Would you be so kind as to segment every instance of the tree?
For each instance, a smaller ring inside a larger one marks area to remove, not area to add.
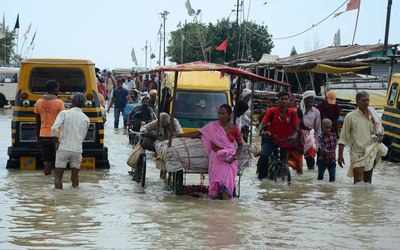
[[[13,49],[15,45],[16,34],[15,33],[8,30],[8,28],[6,28],[5,36],[2,36],[1,40],[0,38],[0,63],[3,64],[8,64],[12,61],[15,56],[13,52]],[[2,26],[3,25],[0,25],[0,29]]]
[[[290,56],[294,56],[298,54],[296,49],[295,46],[293,46],[290,53]]]
[[[193,23],[189,23],[171,33],[171,38],[169,42],[167,53],[171,61],[178,63],[185,63],[195,61],[208,61],[218,63],[228,62],[238,59],[246,59],[259,60],[264,53],[270,53],[273,46],[271,36],[268,32],[267,26],[261,25],[251,22],[242,22],[238,29],[237,24],[226,19],[222,19],[215,24],[211,23],[207,24]],[[228,39],[228,47],[226,53],[214,50],[223,40]],[[238,56],[238,40],[239,32],[240,31],[240,52]],[[181,62],[182,51],[183,53],[183,62]]]

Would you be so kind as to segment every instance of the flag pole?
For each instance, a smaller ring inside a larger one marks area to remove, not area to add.
[[[356,20],[355,25],[353,36],[352,41],[352,45],[354,45],[355,38],[358,26],[359,15],[360,11],[361,5],[358,7]]]

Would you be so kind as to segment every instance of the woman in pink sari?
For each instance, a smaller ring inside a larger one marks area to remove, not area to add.
[[[228,105],[221,105],[218,110],[218,121],[211,122],[204,127],[200,129],[202,141],[208,155],[209,161],[209,167],[208,171],[209,179],[209,197],[213,199],[230,199],[234,197],[238,167],[238,162],[236,158],[239,147],[243,144],[243,141],[238,128],[231,123],[232,108]]]

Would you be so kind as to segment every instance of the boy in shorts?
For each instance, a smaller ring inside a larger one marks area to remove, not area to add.
[[[63,111],[58,115],[54,124],[51,129],[54,136],[60,134],[59,139],[60,143],[56,153],[55,172],[55,189],[62,189],[63,185],[62,180],[64,171],[69,163],[71,170],[71,175],[72,187],[77,188],[79,185],[79,171],[82,158],[82,144],[86,136],[90,122],[89,118],[83,113],[81,109],[84,105],[86,100],[83,94],[78,94],[72,97],[72,108],[69,110]]]

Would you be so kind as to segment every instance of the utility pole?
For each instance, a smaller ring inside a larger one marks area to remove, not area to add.
[[[388,44],[389,35],[390,27],[390,20],[391,14],[392,0],[388,0],[387,11],[386,24],[385,33],[384,46],[384,50],[385,56],[387,56]]]
[[[170,12],[166,11],[164,11],[161,13],[160,14],[163,20],[163,64],[165,67],[166,63],[166,22],[167,16],[168,16]]]
[[[236,58],[238,61],[240,54],[240,39],[239,22],[239,18],[240,4],[240,0],[237,0],[236,7],[236,20],[237,36],[237,51]]]
[[[145,49],[145,68],[147,68],[148,64],[148,40],[146,40]]]
[[[161,23],[160,28],[158,32],[159,38],[159,56],[158,65],[161,66],[161,62],[162,46],[162,26],[163,26]]]

